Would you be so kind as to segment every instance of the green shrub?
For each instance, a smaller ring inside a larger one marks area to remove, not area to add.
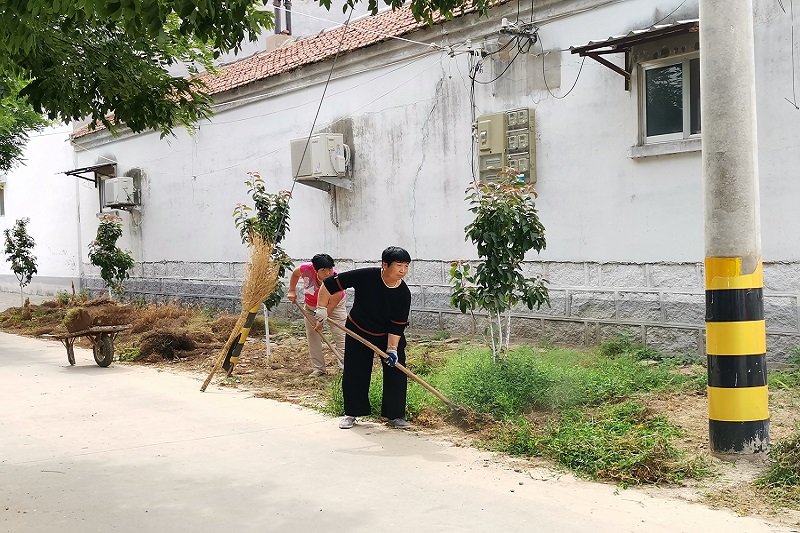
[[[55,294],[55,299],[58,304],[62,306],[65,306],[69,304],[72,298],[70,294],[66,291],[60,290]]]
[[[661,361],[666,357],[656,350],[641,343],[634,341],[632,333],[627,332],[622,334],[614,336],[601,344],[598,350],[602,356],[611,358],[624,355],[630,356],[637,360],[652,360]]]
[[[447,367],[431,378],[443,388],[443,393],[456,403],[466,406],[477,412],[490,414],[500,419],[521,414],[530,410],[557,410],[571,407],[597,405],[603,402],[625,398],[630,394],[676,386],[690,380],[689,376],[671,373],[669,367],[643,365],[631,356],[621,355],[612,359],[595,354],[570,350],[556,350],[540,354],[527,347],[521,347],[510,354],[504,364],[494,365],[481,351],[465,352],[459,357],[451,359]]]

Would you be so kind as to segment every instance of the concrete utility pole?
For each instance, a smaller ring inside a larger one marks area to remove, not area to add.
[[[706,346],[708,365],[709,431],[711,452],[718,454],[754,454],[768,452],[769,438],[768,396],[766,378],[766,336],[763,305],[763,286],[758,179],[753,18],[752,0],[699,0],[700,24],[702,147],[705,207]]]

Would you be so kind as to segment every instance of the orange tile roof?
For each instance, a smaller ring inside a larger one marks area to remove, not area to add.
[[[359,49],[416,31],[428,25],[427,22],[415,20],[408,5],[394,10],[388,10],[352,21],[346,28],[342,25],[311,37],[296,41],[284,47],[268,52],[264,52],[231,64],[219,68],[217,74],[205,73],[198,77],[208,85],[207,93],[212,95],[221,93],[308,65],[326,60],[334,57],[341,44],[340,54]],[[73,131],[71,138],[77,138],[91,133],[88,124]],[[477,8],[471,7],[457,12],[456,16],[475,12]],[[445,17],[437,14],[434,18],[434,25],[446,21]],[[103,124],[97,124],[95,131],[104,129]]]
[[[218,74],[204,74],[200,77],[208,86],[209,94],[216,94],[239,87],[307,65],[333,58],[341,45],[341,54],[412,32],[426,26],[425,22],[415,20],[409,8],[405,6],[393,11],[387,11],[353,21],[346,28],[339,26],[315,36],[294,42],[289,45],[269,52],[265,52],[221,68]]]

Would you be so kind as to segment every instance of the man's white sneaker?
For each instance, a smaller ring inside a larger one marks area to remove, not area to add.
[[[351,416],[344,416],[341,420],[339,424],[339,428],[342,429],[348,429],[352,428],[355,424],[356,422],[356,418]]]

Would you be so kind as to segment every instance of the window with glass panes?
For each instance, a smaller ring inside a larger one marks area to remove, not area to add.
[[[641,88],[642,114],[642,140],[647,143],[685,139],[699,136],[701,129],[700,102],[700,83],[699,58],[695,55],[681,59],[642,65]]]

